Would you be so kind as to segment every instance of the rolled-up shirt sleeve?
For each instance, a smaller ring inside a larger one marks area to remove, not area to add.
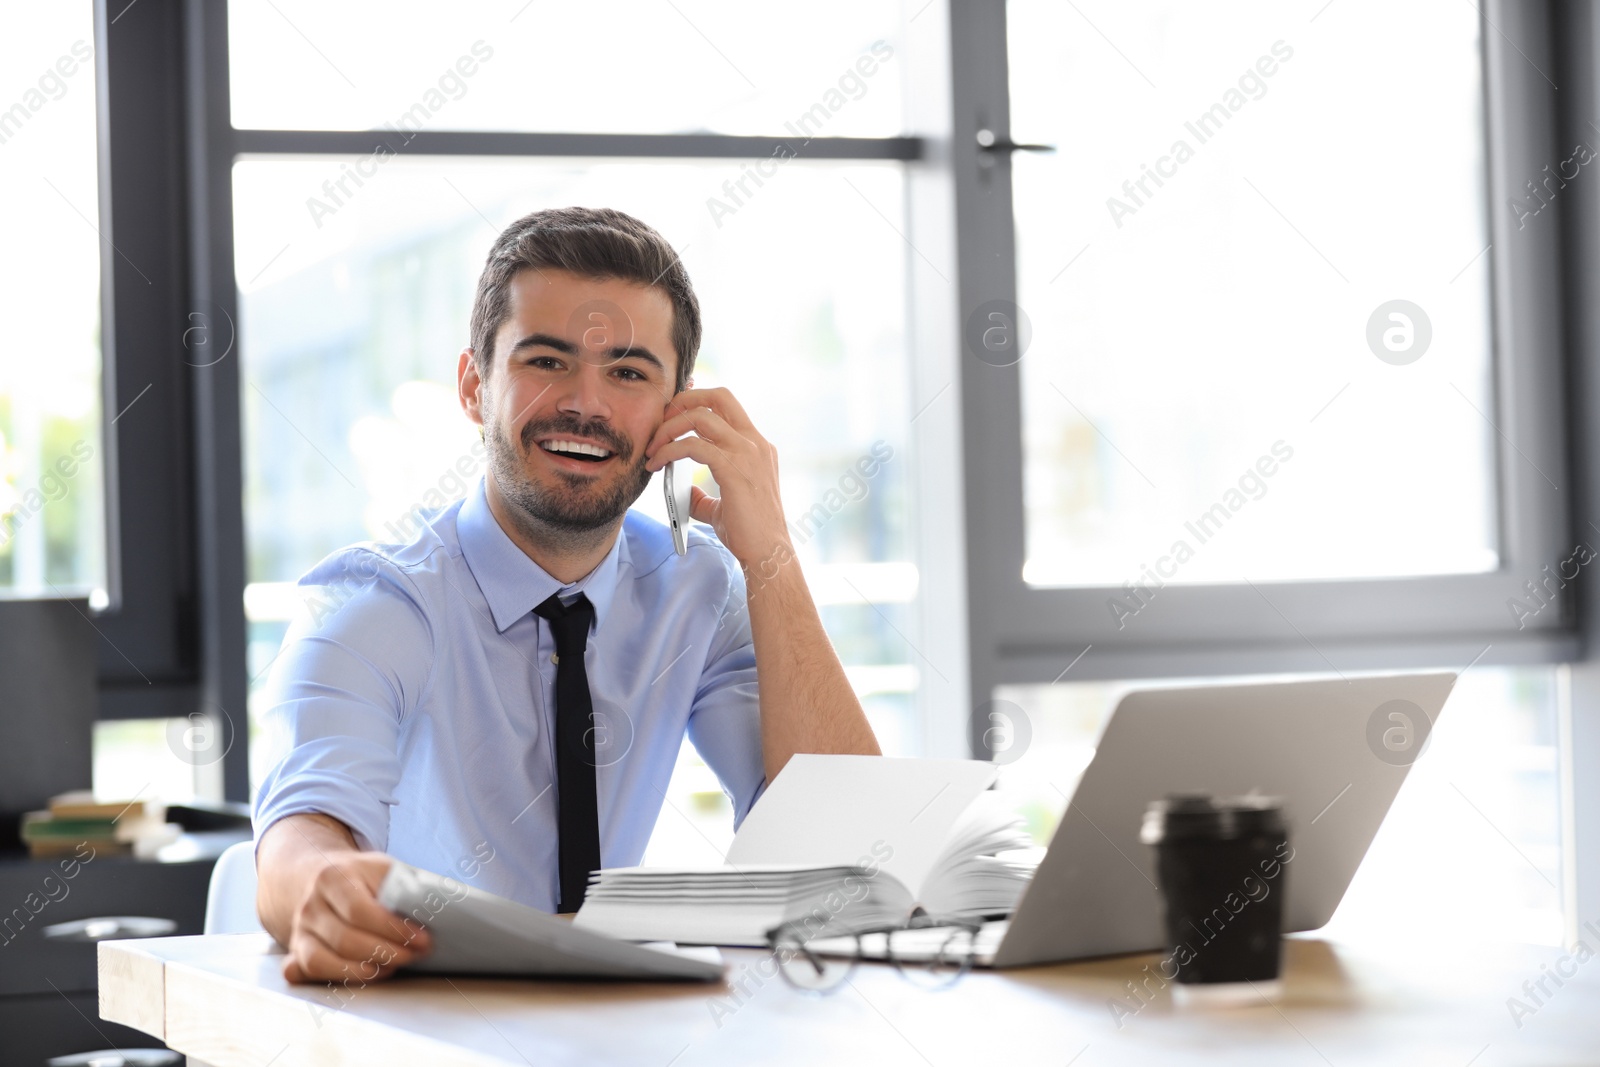
[[[398,742],[403,718],[422,698],[435,657],[434,633],[402,568],[368,549],[349,549],[331,556],[301,580],[299,590],[305,610],[292,624],[267,686],[263,731],[270,768],[256,796],[253,818],[257,841],[276,821],[293,814],[322,813],[350,827],[359,848],[382,851],[387,848],[390,811],[400,773]]]
[[[718,777],[733,804],[735,829],[739,826],[766,786],[762,756],[756,663],[743,575],[734,559],[722,549],[729,584],[689,718],[688,736],[701,756]]]

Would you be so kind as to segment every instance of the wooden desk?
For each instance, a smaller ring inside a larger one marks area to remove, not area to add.
[[[1119,1025],[1107,1001],[1122,997],[1154,955],[996,973],[975,972],[944,992],[919,989],[881,965],[862,965],[849,986],[826,998],[796,992],[779,977],[759,977],[763,952],[729,950],[734,985],[618,984],[413,977],[354,988],[341,1011],[327,986],[290,986],[280,977],[280,956],[265,934],[105,942],[99,948],[101,1017],[138,1028],[215,1067],[420,1064],[449,1065],[642,1064],[655,1067],[761,1063],[910,1065],[916,1067],[999,1064],[1004,1067],[1205,1064],[1335,1067],[1378,1064],[1490,1067],[1600,1063],[1600,957],[1586,961],[1517,1027],[1506,1002],[1565,955],[1553,949],[1441,947],[1379,950],[1295,937],[1288,944],[1284,991],[1273,1004],[1222,1010],[1175,1009],[1168,987]]]

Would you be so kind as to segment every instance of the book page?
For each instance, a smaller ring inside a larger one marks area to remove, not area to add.
[[[900,881],[916,900],[961,815],[994,781],[999,769],[991,762],[972,760],[891,758],[874,756],[798,754],[792,757],[746,817],[727,854],[729,864],[792,863],[823,865],[873,864]]]

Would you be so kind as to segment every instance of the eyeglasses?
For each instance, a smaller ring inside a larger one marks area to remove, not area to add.
[[[818,937],[819,931],[798,920],[768,930],[767,941],[786,983],[799,990],[819,994],[833,993],[850,979],[862,960],[886,960],[904,978],[925,989],[941,989],[951,986],[970,970],[982,923],[965,919],[941,919],[919,914],[909,925],[858,930],[835,936]]]

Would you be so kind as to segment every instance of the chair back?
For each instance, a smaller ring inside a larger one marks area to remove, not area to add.
[[[229,846],[219,858],[213,870],[209,884],[204,924],[204,934],[263,932],[256,910],[257,876],[255,861],[255,841],[249,840]]]

